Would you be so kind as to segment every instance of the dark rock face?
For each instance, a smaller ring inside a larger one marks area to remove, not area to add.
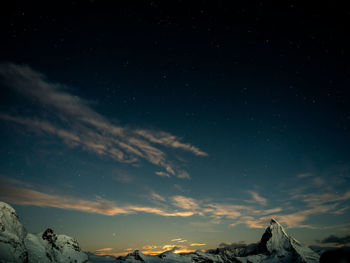
[[[43,239],[48,241],[50,243],[55,243],[56,239],[57,241],[57,237],[56,235],[52,229],[48,228],[43,234],[42,237]]]
[[[339,248],[341,249],[336,249],[327,251],[322,254],[320,258],[320,263],[350,263],[350,250],[346,249],[343,249]]]
[[[55,242],[57,241],[57,236],[52,229],[48,228],[44,233],[43,232],[42,239],[47,241],[51,246],[51,247],[56,249],[59,250],[59,249],[56,244]]]
[[[268,241],[272,237],[272,233],[270,228],[267,228],[262,237],[258,246],[258,247],[260,251],[260,253],[264,253],[268,251],[266,246]]]

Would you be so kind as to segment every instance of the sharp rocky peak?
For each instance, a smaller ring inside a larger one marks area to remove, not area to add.
[[[272,218],[270,221],[270,224],[266,229],[262,237],[260,242],[260,246],[265,250],[266,250],[270,253],[275,253],[279,254],[284,253],[285,250],[290,250],[291,248],[291,242],[292,238],[288,236],[283,227],[276,219]]]

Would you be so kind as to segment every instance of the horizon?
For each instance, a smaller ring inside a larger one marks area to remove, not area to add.
[[[51,227],[56,233],[72,236],[77,239],[82,249],[100,255],[124,255],[137,249],[148,255],[172,250],[178,253],[216,248],[225,245],[258,242],[270,219],[274,218],[284,226],[287,233],[306,245],[329,246],[350,246],[350,142],[349,39],[346,26],[350,16],[341,5],[320,3],[317,8],[308,4],[279,3],[275,5],[265,2],[228,5],[203,1],[198,3],[147,1],[109,5],[103,1],[79,1],[33,5],[23,2],[13,3],[3,8],[0,25],[2,36],[0,56],[0,131],[1,141],[0,200],[13,206],[27,230],[35,234]]]

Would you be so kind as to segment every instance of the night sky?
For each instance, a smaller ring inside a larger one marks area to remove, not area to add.
[[[350,234],[350,40],[349,33],[350,7],[338,3],[312,4],[284,1],[273,5],[267,2],[231,3],[237,1],[114,1],[114,6],[102,1],[13,2],[5,7],[2,2],[0,18],[0,200],[12,204],[29,232],[39,232],[51,227],[58,233],[74,236],[84,250],[102,254],[120,255],[139,248],[145,253],[156,253],[171,249],[178,252],[219,247],[221,243],[254,242],[260,238],[270,218],[275,217],[297,239],[308,245],[340,245],[342,237]],[[330,234],[337,237],[339,241],[328,242]]]

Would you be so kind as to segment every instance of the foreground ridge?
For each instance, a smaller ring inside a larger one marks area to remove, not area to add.
[[[80,263],[87,262],[88,257],[80,248],[76,240],[68,236],[62,235],[56,235],[52,229],[48,229],[42,233],[36,234],[28,233],[20,222],[18,216],[13,208],[9,205],[3,202],[0,202],[0,263],[7,263],[11,262],[16,263],[50,263],[54,262],[59,263],[71,263],[69,262]]]

